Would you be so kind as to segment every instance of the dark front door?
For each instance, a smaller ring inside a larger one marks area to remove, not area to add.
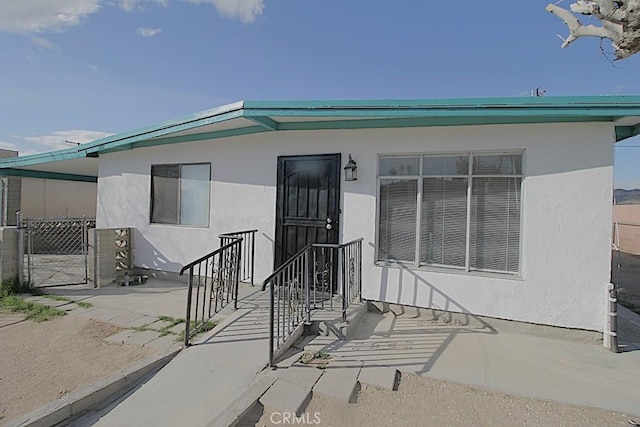
[[[277,268],[309,243],[338,243],[340,203],[340,177],[341,157],[339,153],[330,155],[282,156],[278,158],[277,201],[275,256],[275,268]]]

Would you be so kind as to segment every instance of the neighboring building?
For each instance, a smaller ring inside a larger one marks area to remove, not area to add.
[[[96,218],[97,186],[95,182],[88,182],[66,181],[55,179],[29,178],[22,178],[22,195],[21,208],[24,218],[80,218],[84,216],[88,218]]]
[[[68,149],[1,161],[0,168],[28,176],[38,173],[60,178],[88,181],[97,176],[97,228],[133,227],[136,267],[177,273],[183,265],[215,249],[217,234],[257,227],[256,278],[262,278],[308,242],[338,242],[363,237],[362,298],[558,326],[596,330],[603,330],[604,307],[603,286],[610,281],[611,215],[614,142],[640,133],[640,96],[456,99],[442,100],[278,102],[240,102],[140,130],[109,137]],[[357,165],[358,181],[343,181],[343,169],[350,154]]]
[[[0,198],[0,225],[16,226],[16,212],[21,211],[24,218],[67,218],[80,217],[95,218],[96,212],[96,199],[97,187],[95,177],[83,177],[79,179],[73,175],[63,174],[52,174],[48,172],[36,171],[17,171],[6,167],[0,174],[1,191]],[[11,150],[0,150],[0,159],[13,158],[19,162],[25,157],[18,158],[18,152]]]
[[[0,174],[0,227],[9,226],[15,226],[17,221],[16,212],[20,210],[21,196],[21,178],[17,177]],[[18,156],[18,151],[0,149],[0,159],[10,158]]]

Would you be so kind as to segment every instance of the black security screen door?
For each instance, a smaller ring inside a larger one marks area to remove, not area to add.
[[[339,153],[328,155],[292,156],[282,156],[278,158],[278,165],[275,258],[275,269],[310,243],[338,243],[340,194],[340,177],[341,157]]]

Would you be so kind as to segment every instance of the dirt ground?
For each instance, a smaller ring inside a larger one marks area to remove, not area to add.
[[[619,298],[620,302],[626,305],[631,305],[636,306],[640,311],[640,256],[622,252],[613,251],[612,256],[612,282],[622,288],[619,293]]]
[[[362,388],[356,404],[344,403],[318,395],[314,396],[303,414],[304,421],[286,423],[281,413],[268,411],[259,406],[242,421],[241,426],[270,426],[288,424],[299,424],[329,426],[500,426],[527,425],[556,426],[630,426],[632,420],[640,420],[626,415],[593,408],[581,407],[514,396],[455,383],[407,374],[403,374],[399,389],[395,392],[368,387]]]
[[[116,372],[153,353],[150,349],[128,345],[119,345],[107,343],[102,339],[123,330],[114,326],[75,316],[68,315],[39,323],[31,321],[6,321],[0,328],[0,425],[73,391]],[[0,314],[6,319],[10,316],[5,313]]]

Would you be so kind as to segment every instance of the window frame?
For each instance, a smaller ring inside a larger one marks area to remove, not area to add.
[[[149,226],[162,226],[181,227],[194,228],[209,229],[211,224],[211,191],[212,169],[211,162],[196,162],[192,163],[166,163],[150,164],[150,180],[149,187],[150,191],[149,206]],[[199,166],[201,165],[206,165],[209,167],[208,182],[207,220],[206,224],[198,225],[180,223],[182,215],[181,209],[182,191],[182,167],[187,166]],[[153,218],[154,197],[153,168],[155,167],[178,167],[178,182],[177,207],[178,221],[175,223],[153,222]]]
[[[508,150],[475,150],[431,152],[378,153],[376,168],[376,204],[375,227],[375,245],[374,264],[381,266],[392,266],[397,265],[421,270],[445,272],[481,276],[495,276],[522,279],[523,215],[524,198],[523,191],[526,174],[526,149],[510,149]],[[511,177],[520,179],[520,211],[518,253],[518,271],[500,271],[484,269],[475,269],[470,267],[471,231],[471,218],[473,187],[473,178],[497,177]],[[426,264],[421,261],[421,246],[422,202],[425,178],[467,178],[466,211],[466,219],[465,266],[456,266],[436,264]],[[381,180],[386,179],[396,179],[417,180],[415,247],[415,261],[411,261],[382,258],[380,254]],[[519,174],[490,175],[486,174],[473,174],[473,164],[474,156],[484,156],[487,155],[521,155],[521,169]],[[463,155],[469,158],[467,175],[423,175],[423,157],[437,157],[458,156]],[[419,156],[419,170],[417,175],[384,175],[380,173],[381,159],[392,157],[403,158]]]

